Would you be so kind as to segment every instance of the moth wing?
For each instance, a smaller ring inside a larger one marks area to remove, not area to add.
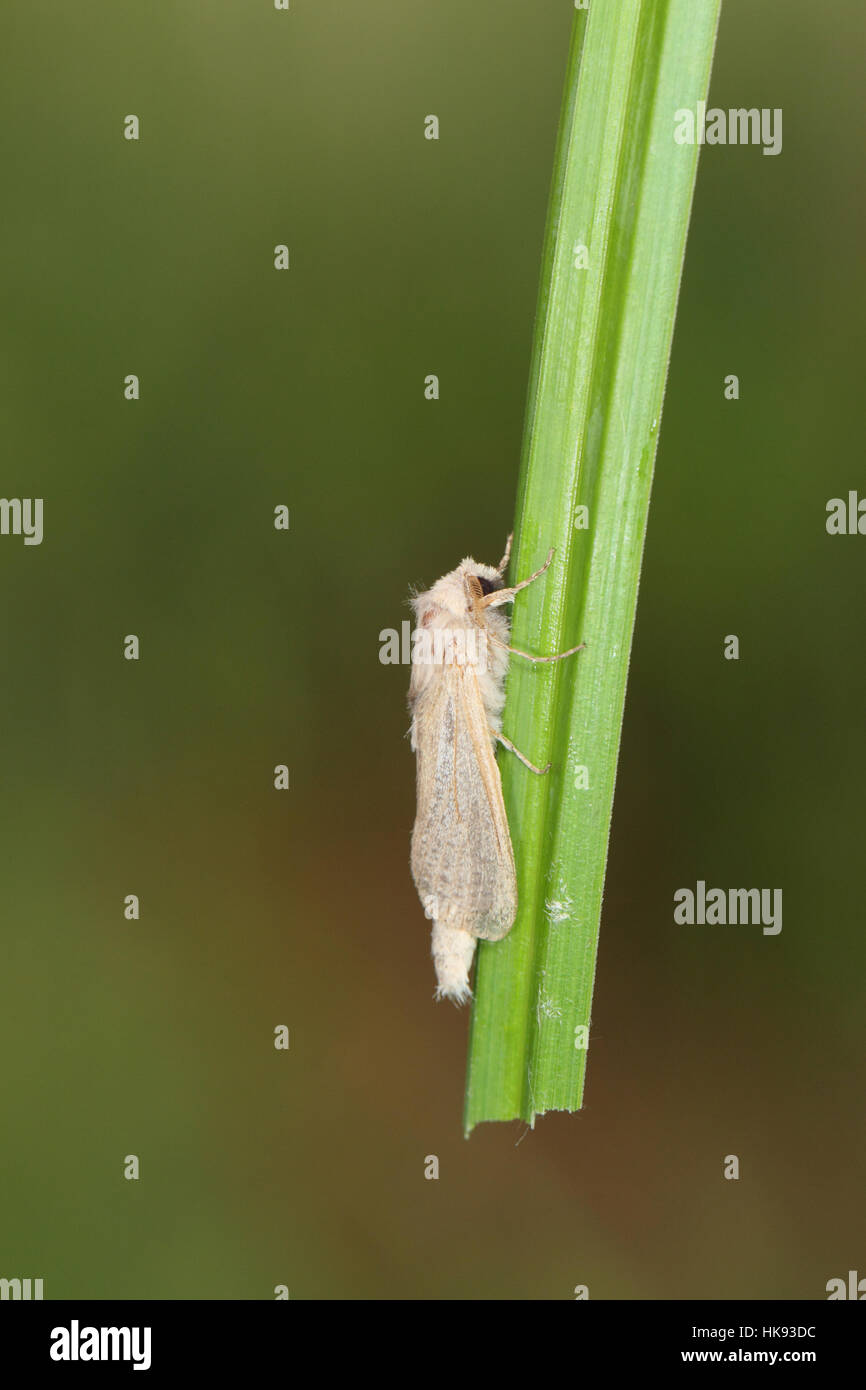
[[[411,868],[427,917],[484,939],[499,940],[509,932],[517,912],[517,888],[512,846],[492,738],[476,674],[471,665],[446,665],[415,705],[413,727],[417,758],[417,813],[412,839]]]

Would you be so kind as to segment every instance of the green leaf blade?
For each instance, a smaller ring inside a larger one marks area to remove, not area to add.
[[[552,762],[549,777],[536,778],[509,754],[499,761],[519,872],[520,912],[507,940],[480,948],[466,1093],[465,1131],[484,1120],[534,1117],[550,1109],[575,1110],[582,1102],[586,1056],[578,1030],[589,1026],[615,776],[652,474],[697,162],[698,147],[674,142],[674,112],[706,98],[720,0],[624,0],[616,5],[594,0],[586,26],[575,24],[547,231],[530,385],[513,569],[519,579],[538,568],[552,544],[557,550],[551,569],[516,600],[513,642],[525,650],[549,654],[584,641],[587,650],[560,663],[539,667],[512,657],[504,728],[519,748],[536,763]],[[574,529],[579,506],[588,508],[589,528]],[[580,245],[589,251],[585,270],[574,265]],[[579,787],[580,767],[588,768],[589,788]]]

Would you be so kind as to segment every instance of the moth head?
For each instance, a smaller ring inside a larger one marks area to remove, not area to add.
[[[460,568],[463,575],[463,579],[469,607],[475,607],[482,599],[503,588],[503,578],[499,571],[493,567],[476,562],[470,558],[464,560]]]
[[[455,619],[464,620],[471,613],[477,614],[486,597],[503,587],[503,579],[498,570],[493,567],[477,562],[470,557],[466,559],[454,570],[445,575],[434,584],[430,590],[415,597],[413,603],[420,623],[429,623],[437,611],[452,615]]]
[[[463,572],[463,583],[466,590],[467,607],[474,610],[486,598],[503,587],[502,575],[489,564],[479,564],[473,560],[464,560],[460,567]]]

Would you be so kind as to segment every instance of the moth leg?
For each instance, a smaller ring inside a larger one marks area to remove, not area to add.
[[[516,594],[525,588],[546,572],[552,560],[555,548],[551,548],[543,566],[526,579],[511,587],[500,590],[495,590],[480,601],[479,607],[497,606],[512,600]]]
[[[577,653],[585,649],[586,644],[582,643],[575,647],[559,653],[550,655],[533,655],[504,642],[494,634],[490,633],[490,639],[498,645],[503,646],[511,653],[518,655],[534,663],[551,663]]]
[[[581,643],[580,645],[557,654],[543,656],[533,655],[506,644],[509,652],[520,656],[534,663],[548,663],[557,661],[585,649],[585,643]]]
[[[508,535],[505,552],[497,567],[499,574],[503,576],[509,564],[513,538],[513,532]]]
[[[498,731],[495,736],[498,741],[511,752],[515,754],[518,758],[529,770],[538,775],[544,775],[549,771],[551,764],[549,763],[543,768],[536,767],[529,759],[525,757],[507,737]]]

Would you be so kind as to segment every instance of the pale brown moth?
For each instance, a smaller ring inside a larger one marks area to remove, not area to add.
[[[411,872],[427,918],[433,921],[432,951],[438,986],[435,994],[461,1004],[471,995],[469,976],[477,938],[498,941],[510,931],[517,913],[517,887],[513,852],[495,751],[497,741],[513,752],[530,771],[542,776],[550,767],[536,768],[501,731],[505,680],[511,652],[533,662],[554,662],[581,650],[582,645],[551,656],[533,656],[509,645],[509,617],[499,609],[547,571],[553,556],[552,548],[541,569],[510,588],[503,584],[513,539],[509,536],[504,556],[496,568],[468,559],[412,600],[416,617],[409,696],[412,748],[417,758],[417,810],[411,845]]]

